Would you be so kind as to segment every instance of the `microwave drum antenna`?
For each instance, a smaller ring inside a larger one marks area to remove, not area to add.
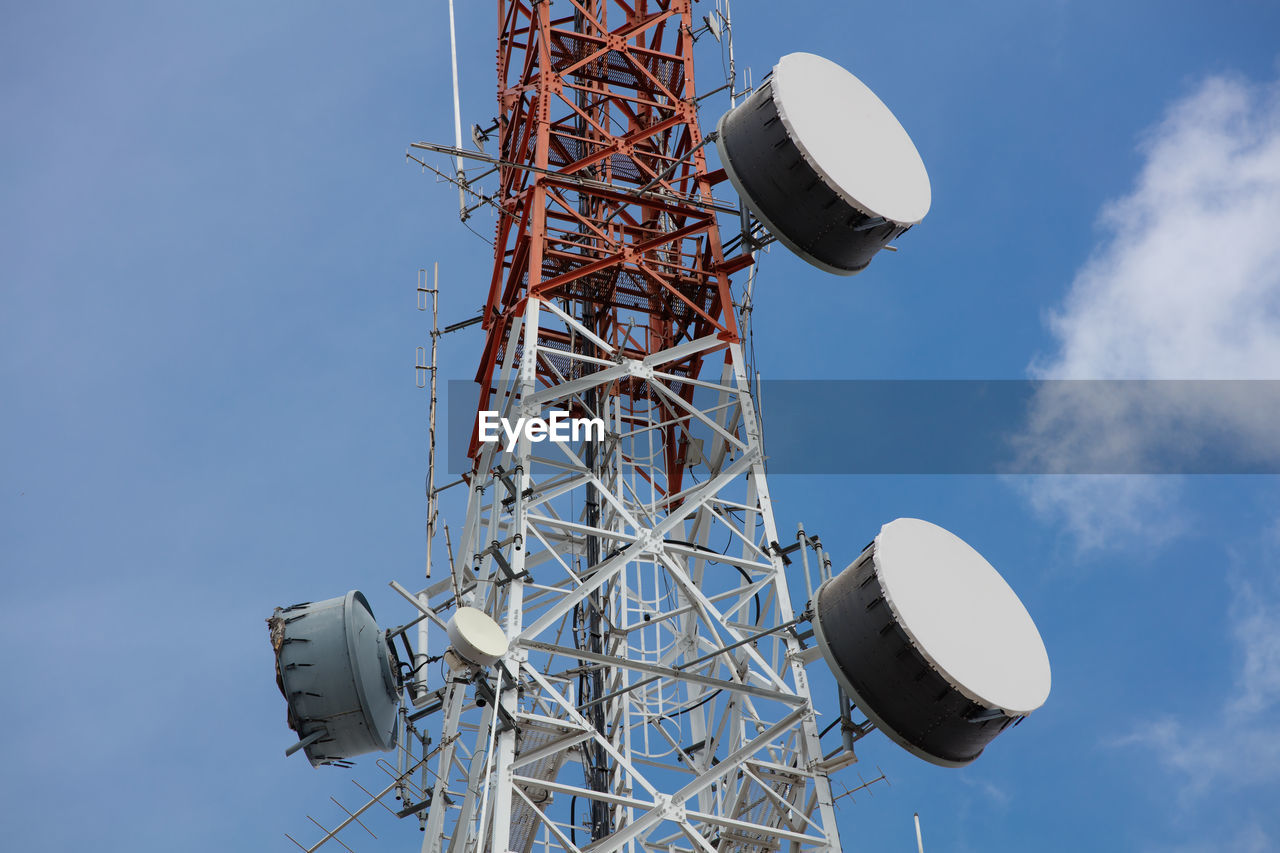
[[[328,764],[374,751],[387,751],[395,747],[399,690],[388,642],[377,625],[366,598],[356,590],[341,597],[276,610],[268,622],[277,662],[277,683],[288,704],[288,723],[300,739],[286,754],[303,748],[312,765]]]
[[[901,518],[886,524],[854,563],[816,591],[813,627],[823,657],[858,708],[890,738],[915,755],[937,765],[955,767],[971,763],[996,736],[1044,703],[1050,690],[1050,664],[1041,636],[1021,601],[995,569],[972,547],[945,529],[921,520]]]
[[[839,275],[853,275],[866,267],[877,252],[924,218],[932,202],[929,178],[916,147],[895,116],[865,84],[841,66],[811,53],[794,53],[783,56],[764,85],[719,121],[717,144],[726,173],[746,206],[783,244],[812,265]]]

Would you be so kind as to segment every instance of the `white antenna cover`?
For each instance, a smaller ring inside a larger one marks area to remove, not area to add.
[[[961,692],[973,700],[1014,715],[1027,714],[1042,706],[1050,693],[1051,673],[1047,652],[1035,624],[1019,598],[991,564],[963,540],[939,526],[917,519],[901,518],[883,526],[877,540],[875,566],[887,602],[918,651]]]
[[[718,43],[721,41],[722,31],[718,12],[714,11],[709,16],[703,17],[708,29]]]
[[[447,625],[447,632],[452,648],[462,657],[469,662],[480,666],[489,666],[497,662],[508,650],[509,642],[505,634],[496,622],[481,610],[469,607],[462,607],[457,610]]]
[[[852,565],[822,584],[814,595],[813,629],[822,655],[846,693],[881,731],[913,754],[939,766],[958,767],[976,760],[993,739],[1044,703],[1050,690],[1051,674],[1045,646],[1029,614],[1008,584],[978,552],[949,531],[919,519],[904,518],[887,523]]]
[[[779,115],[790,136],[811,164],[848,203],[870,214],[905,225],[920,223],[931,206],[931,185],[922,160],[912,140],[888,107],[852,73],[828,59],[809,53],[793,53],[782,57],[774,69],[772,82]]]
[[[719,121],[717,146],[725,172],[743,202],[777,239],[803,259],[826,272],[852,276],[866,267],[877,253],[923,219],[931,205],[931,186],[921,157],[903,127],[878,97],[851,73],[832,61],[805,52],[785,55],[774,68],[769,79],[744,102],[728,111]]]

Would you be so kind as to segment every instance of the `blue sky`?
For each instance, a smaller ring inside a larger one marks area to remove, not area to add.
[[[483,298],[490,250],[456,221],[453,192],[403,161],[408,142],[452,138],[444,3],[14,4],[0,33],[0,269],[0,430],[0,558],[6,590],[0,787],[10,850],[291,849],[285,838],[359,796],[345,776],[282,757],[289,740],[263,622],[273,606],[362,588],[385,625],[408,617],[385,582],[413,583],[421,572],[426,403],[411,369],[428,321],[413,309],[416,269],[440,262],[445,321],[470,317]],[[927,220],[854,280],[826,276],[776,248],[762,260],[755,326],[758,365],[771,378],[1280,378],[1280,6],[1254,0],[1202,3],[791,3],[735,5],[738,61],[760,78],[780,55],[801,49],[830,57],[859,75],[901,117],[931,173],[934,203]],[[840,806],[847,849],[912,849],[911,813],[921,813],[927,850],[1271,850],[1280,843],[1280,490],[1273,478],[774,477],[779,528],[802,521],[847,560],[890,518],[917,515],[955,530],[1007,576],[1041,626],[1055,672],[1049,703],[964,771],[928,767],[877,735],[860,744],[864,776],[878,764],[892,783]],[[492,4],[459,8],[464,122],[494,115]],[[447,376],[469,377],[480,343],[475,333],[453,336],[441,352]],[[356,849],[416,849],[417,833],[405,824]],[[706,38],[699,73],[714,77],[715,45]]]

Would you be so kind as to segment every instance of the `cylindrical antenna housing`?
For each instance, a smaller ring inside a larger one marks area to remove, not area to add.
[[[386,751],[394,748],[399,697],[398,677],[392,666],[392,654],[363,594],[355,590],[337,598],[279,609],[268,620],[277,662],[277,682],[288,703],[288,725],[300,736],[295,748],[303,748],[313,766],[330,763],[373,751]]]
[[[916,519],[898,519],[885,525],[855,563],[821,586],[815,595],[814,631],[820,650],[840,683],[863,713],[895,742],[926,761],[943,766],[962,766],[976,759],[993,738],[1043,704],[1049,693],[1051,677],[1048,656],[1037,628],[1018,597],[993,567],[974,548],[941,527]]]
[[[893,114],[868,87],[841,66],[813,54],[795,53],[782,57],[766,84],[720,119],[718,145],[725,171],[744,202],[780,241],[810,264],[835,274],[852,275],[865,268],[879,250],[924,218],[931,204],[931,189],[926,169],[912,141]]]

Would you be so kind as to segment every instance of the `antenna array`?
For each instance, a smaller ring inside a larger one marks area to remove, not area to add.
[[[725,44],[734,67],[729,2],[695,23],[692,0],[499,0],[496,123],[472,136],[494,152],[463,150],[454,59],[455,145],[413,144],[456,159],[452,175],[409,156],[459,186],[464,221],[467,194],[497,211],[492,272],[482,315],[438,331],[438,279],[419,273],[419,309],[431,296],[432,348],[418,353],[419,384],[431,386],[427,577],[438,516],[435,482],[436,341],[441,334],[479,322],[485,337],[476,377],[481,393],[463,480],[469,501],[455,548],[446,525],[450,575],[416,592],[391,584],[418,615],[380,636],[361,595],[278,610],[269,621],[290,722],[312,763],[337,763],[372,749],[395,749],[395,763],[377,761],[391,781],[344,817],[307,851],[334,840],[377,804],[399,818],[418,818],[424,853],[612,853],[839,852],[831,774],[855,762],[854,743],[877,728],[927,761],[954,766],[973,760],[990,740],[1040,705],[1049,690],[1048,660],[1030,616],[993,568],[961,539],[924,522],[902,518],[885,526],[852,567],[834,575],[820,539],[800,529],[793,544],[781,546],[765,472],[761,426],[744,349],[758,249],[775,238],[820,269],[852,275],[926,214],[930,199],[928,176],[905,130],[868,88],[838,65],[804,53],[786,56],[753,94],[726,80],[732,108],[712,134],[701,129],[693,44],[704,33]],[[823,657],[838,681],[839,714],[820,732],[805,665]],[[936,587],[982,612],[981,623],[937,616]],[[498,189],[484,196],[462,172],[463,156],[486,162]],[[793,603],[785,569],[799,550],[808,604]],[[492,442],[479,426],[489,420],[540,425]],[[547,424],[559,417],[600,426],[548,441]],[[428,653],[429,624],[445,630],[450,646],[439,656]],[[1015,636],[1017,646],[993,657],[980,637]],[[742,232],[725,242],[718,221],[725,214]],[[742,209],[714,193],[731,185],[742,199]],[[714,141],[726,168],[711,168],[706,149]],[[750,270],[736,303],[731,276]],[[824,752],[821,737],[838,727],[836,748]],[[882,773],[840,797],[887,780]]]

